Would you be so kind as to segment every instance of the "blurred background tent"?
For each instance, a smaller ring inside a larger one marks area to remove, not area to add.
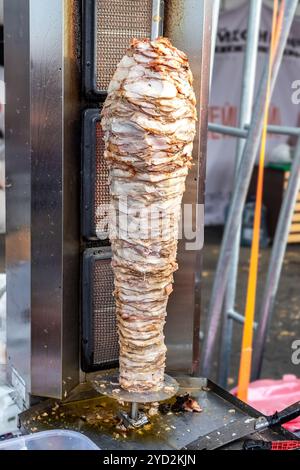
[[[219,21],[209,115],[209,121],[218,124],[236,126],[238,122],[244,53],[246,41],[247,21],[250,2],[242,0],[224,0],[221,4],[222,8]],[[236,149],[236,138],[210,132],[208,144],[205,221],[207,225],[223,225],[233,185]],[[292,103],[292,83],[299,79],[300,61],[300,19],[299,14],[294,21],[287,47],[272,100],[269,119],[270,124],[293,126],[299,125],[300,119],[299,107]],[[259,52],[257,70],[256,89],[259,83],[270,39],[273,0],[266,0],[263,7],[260,30]],[[282,159],[286,157],[285,153],[289,151],[289,146],[294,144],[287,137],[270,134],[268,140],[266,162],[270,161],[276,151]]]

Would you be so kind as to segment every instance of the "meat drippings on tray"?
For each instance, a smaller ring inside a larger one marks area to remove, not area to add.
[[[111,203],[110,237],[112,249],[112,266],[114,271],[116,308],[120,348],[120,386],[129,391],[157,391],[163,386],[166,350],[163,330],[165,321],[168,298],[172,291],[173,273],[177,268],[176,258],[179,220],[186,177],[190,168],[196,118],[195,97],[192,85],[192,76],[186,55],[172,46],[168,39],[160,38],[154,41],[133,39],[130,48],[119,64],[108,89],[108,95],[102,111],[102,125],[105,135],[105,157],[109,167]]]

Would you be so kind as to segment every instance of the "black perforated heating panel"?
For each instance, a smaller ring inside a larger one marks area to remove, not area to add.
[[[132,38],[145,38],[151,36],[152,13],[152,0],[96,0],[96,48],[95,52],[96,64],[96,85],[98,90],[106,90],[112,77],[118,63],[121,59],[129,45]]]
[[[113,287],[113,277],[110,260],[97,260],[94,264],[93,287],[94,285],[93,306],[93,329],[94,351],[94,362],[98,364],[110,362],[118,358],[118,345],[116,333],[115,308],[114,302],[112,297]],[[103,336],[103,332],[105,332],[104,338]],[[101,337],[101,341],[97,340]]]
[[[96,108],[85,110],[83,118],[83,129],[82,176],[82,235],[88,239],[97,239],[104,240],[108,239],[108,226],[109,204],[110,200],[108,178],[108,167],[104,158],[104,148],[103,133],[100,122],[100,110]]]
[[[110,82],[119,62],[129,47],[132,39],[151,38],[151,34],[162,35],[164,2],[157,0],[85,0],[83,3],[83,63],[84,85],[86,94],[88,94],[90,98],[99,100],[99,95],[105,96]]]
[[[83,329],[82,340],[82,366],[84,371],[90,371],[117,365],[119,353],[115,311],[115,304],[113,296],[113,272],[111,266],[111,250],[107,247],[92,249],[86,250],[83,255],[83,284],[82,325]]]
[[[94,219],[96,235],[100,238],[108,238],[108,215],[110,198],[108,180],[108,167],[104,158],[104,149],[103,132],[101,126],[100,121],[95,122],[96,130],[96,138],[95,171],[96,172],[95,179],[95,189],[94,212]]]

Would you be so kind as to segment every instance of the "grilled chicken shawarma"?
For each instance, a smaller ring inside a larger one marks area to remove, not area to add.
[[[110,222],[110,236],[113,256],[112,263],[115,279],[115,294],[120,350],[120,386],[126,390],[138,392],[159,390],[163,386],[166,351],[163,329],[165,321],[168,298],[172,291],[173,273],[177,268],[176,259],[178,231],[182,196],[185,189],[185,180],[190,166],[196,119],[195,97],[192,85],[192,76],[186,55],[172,46],[168,39],[160,38],[154,41],[133,39],[130,48],[119,64],[108,89],[108,95],[102,111],[102,125],[105,135],[105,155],[110,171],[110,191],[113,217]]]

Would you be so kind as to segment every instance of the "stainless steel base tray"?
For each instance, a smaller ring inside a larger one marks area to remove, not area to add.
[[[134,450],[138,449],[167,450],[182,449],[188,444],[231,421],[247,416],[258,417],[259,413],[210,381],[206,379],[186,377],[175,377],[180,387],[178,393],[189,393],[198,401],[203,409],[202,413],[173,413],[151,417],[151,424],[137,430],[131,430],[126,433],[119,430],[116,426],[118,421],[117,414],[120,409],[120,405],[116,400],[97,394],[88,382],[77,387],[67,401],[61,402],[54,400],[48,400],[33,407],[20,415],[20,422],[24,431],[31,432],[55,428],[72,429],[82,432],[91,439],[103,450]],[[280,428],[274,432],[269,430],[255,436],[261,439],[273,439],[280,440],[290,438],[291,434]],[[242,447],[242,442],[237,442],[230,446],[231,449],[238,449]],[[122,408],[126,409],[125,403]]]

